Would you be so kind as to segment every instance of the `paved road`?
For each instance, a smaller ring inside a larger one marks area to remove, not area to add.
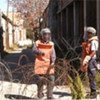
[[[32,51],[32,49],[23,49],[21,52],[21,50],[16,52],[12,51],[12,53],[11,53],[6,56],[5,56],[4,60],[8,62],[13,62],[18,63],[18,61],[21,56],[22,55],[26,55],[28,58],[29,62],[27,63],[32,63],[34,59],[34,55]],[[24,63],[25,64],[26,64],[25,60]]]

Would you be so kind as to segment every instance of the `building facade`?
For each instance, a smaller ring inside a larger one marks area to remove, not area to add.
[[[7,17],[6,14],[2,13],[2,15],[0,19],[1,19],[2,26],[3,30],[3,42],[4,48],[5,50],[11,48],[13,48],[14,44],[16,44],[20,41],[22,41],[26,40],[26,29],[25,29],[23,24],[24,22],[19,16],[18,18],[18,13],[14,12],[16,13],[9,12]]]

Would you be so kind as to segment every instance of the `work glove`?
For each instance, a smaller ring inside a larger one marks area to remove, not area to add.
[[[51,63],[51,66],[54,66],[54,63]]]
[[[52,63],[50,64],[51,68],[54,68],[56,66],[54,65],[56,64]]]
[[[100,64],[98,62],[97,66],[97,70],[99,70],[100,72]]]
[[[44,56],[46,54],[44,52],[40,51],[38,51],[37,55],[41,55]]]
[[[87,64],[91,58],[91,56],[86,56],[83,61],[83,66]]]

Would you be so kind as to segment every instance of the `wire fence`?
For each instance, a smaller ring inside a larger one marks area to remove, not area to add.
[[[57,58],[56,62],[54,68],[55,66],[55,86],[61,85],[59,86],[64,86],[68,85],[70,87],[73,98],[80,99],[86,97],[83,95],[87,92],[86,91],[83,84],[84,82],[85,84],[87,83],[87,79],[86,74],[82,73],[80,75],[79,71],[81,63],[81,61],[80,54],[77,53],[74,48],[69,45],[67,41],[63,38],[62,40],[64,44],[65,46],[66,44],[67,51],[63,58]],[[36,80],[34,80],[35,75],[33,71],[34,69],[34,62],[32,63],[27,63],[29,62],[29,58],[24,54],[19,57],[18,63],[11,62],[7,62],[2,60],[0,62],[0,86],[3,88],[0,88],[1,94],[2,92],[4,87],[3,86],[3,82],[8,81],[6,82],[10,82],[10,86],[11,90],[13,88],[12,83],[16,83],[25,84],[24,88],[22,89],[21,90],[22,86],[21,84],[19,88],[19,93],[25,94],[27,90],[28,85],[31,84],[35,84]],[[48,79],[44,78],[44,80],[49,81]],[[12,67],[9,65],[15,66],[17,67]],[[30,96],[32,97],[34,94],[34,93]],[[69,59],[68,58],[67,60],[68,56],[70,56]],[[97,74],[100,75],[100,73]],[[60,47],[59,44],[58,46]],[[24,63],[25,61],[25,65]]]

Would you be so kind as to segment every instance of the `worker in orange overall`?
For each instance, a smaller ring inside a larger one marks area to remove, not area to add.
[[[88,74],[90,86],[91,92],[88,96],[87,94],[87,98],[96,98],[97,95],[96,90],[96,83],[95,79],[96,75],[96,67],[97,69],[96,60],[96,51],[98,50],[98,46],[99,42],[98,41],[98,37],[96,35],[96,30],[92,27],[87,27],[86,30],[88,38],[88,40],[82,43],[83,50],[82,55],[82,64],[81,71],[83,72],[87,72]]]
[[[54,76],[54,66],[56,58],[55,50],[54,48],[54,44],[51,40],[51,32],[49,28],[45,28],[41,30],[41,39],[36,41],[34,45],[33,50],[36,56],[34,70],[34,72],[37,76],[37,82],[38,92],[37,94],[38,98],[42,98],[44,96],[43,92],[44,78],[46,79],[47,89],[47,97],[48,99],[52,99],[53,97],[53,90],[55,77]]]

